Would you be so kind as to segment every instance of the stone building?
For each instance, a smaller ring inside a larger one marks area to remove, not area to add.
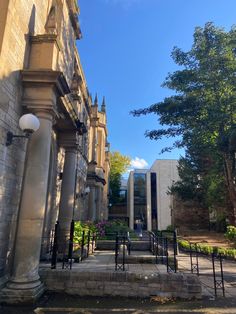
[[[135,229],[139,221],[142,220],[143,228],[150,231],[153,230],[163,230],[172,223],[171,217],[171,213],[173,206],[173,196],[168,193],[169,188],[173,182],[178,180],[178,172],[177,168],[178,162],[177,160],[156,160],[150,169],[138,169],[130,172],[127,188],[127,208],[129,220],[129,225],[131,229]]]
[[[88,203],[89,212],[88,213],[88,219],[93,221],[98,220],[108,220],[108,177],[110,168],[109,157],[109,144],[107,141],[106,112],[105,97],[103,100],[100,112],[98,106],[98,99],[96,95],[94,103],[91,108],[91,120],[90,137],[92,142],[89,159],[90,160],[88,170],[87,183],[90,188],[89,198]]]
[[[109,170],[109,153],[105,151],[107,146],[106,138],[107,134],[106,125],[105,103],[100,113],[92,103],[76,47],[76,40],[81,38],[81,32],[78,20],[79,9],[75,0],[1,0],[0,6],[0,183],[0,280],[1,298],[11,302],[34,299],[44,291],[38,274],[39,260],[50,233],[58,219],[61,235],[66,236],[72,219],[93,219],[106,216],[107,179]],[[33,113],[38,119],[41,127],[28,138],[13,138],[12,145],[6,145],[7,132],[11,132],[15,135],[24,135],[18,126],[19,118],[25,113]],[[93,189],[98,190],[96,197],[86,196],[85,190],[91,186],[91,195],[94,195]],[[88,203],[94,211],[96,203],[96,215],[88,212]],[[96,159],[94,151],[100,152]]]

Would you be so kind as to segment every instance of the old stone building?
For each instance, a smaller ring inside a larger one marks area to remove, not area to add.
[[[96,95],[94,103],[91,108],[91,120],[90,137],[92,141],[90,152],[90,160],[88,170],[88,179],[87,183],[90,188],[89,201],[88,209],[89,207],[88,219],[93,221],[96,220],[104,220],[108,219],[108,186],[109,162],[109,144],[107,141],[106,113],[105,97],[101,107],[101,111],[99,111],[98,104],[98,100]]]
[[[1,298],[8,301],[31,300],[40,295],[43,289],[38,273],[39,259],[45,244],[42,239],[47,239],[57,220],[59,221],[61,233],[66,236],[72,219],[98,219],[106,216],[107,181],[109,170],[109,153],[107,149],[107,138],[105,102],[99,112],[96,100],[93,105],[76,47],[76,40],[81,38],[81,32],[78,20],[79,9],[75,0],[1,0],[0,5],[0,181],[0,280]],[[22,136],[23,132],[19,127],[19,120],[22,114],[33,113],[40,123],[39,129],[28,138],[11,137],[13,141],[6,144],[7,132]]]

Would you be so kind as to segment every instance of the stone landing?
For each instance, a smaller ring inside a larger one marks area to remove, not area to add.
[[[186,299],[197,298],[201,298],[202,294],[201,283],[196,275],[180,273],[166,273],[166,265],[146,264],[125,264],[125,271],[115,271],[114,252],[100,251],[91,256],[82,263],[75,263],[72,270],[62,270],[60,264],[56,270],[51,270],[49,265],[41,265],[40,272],[41,279],[45,286],[46,290],[80,296],[110,296],[133,297],[139,297],[144,298],[154,296],[176,297]]]

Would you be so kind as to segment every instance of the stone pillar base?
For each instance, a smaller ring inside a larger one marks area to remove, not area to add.
[[[6,284],[8,280],[7,276],[2,276],[4,277],[0,277],[0,289],[2,289]]]
[[[0,293],[0,299],[2,304],[18,304],[22,303],[29,304],[33,303],[38,299],[41,297],[45,290],[44,286],[42,283],[38,286],[33,288],[27,289],[18,289],[14,289],[6,287],[1,290]]]

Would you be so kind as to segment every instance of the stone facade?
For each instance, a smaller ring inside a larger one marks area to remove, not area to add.
[[[100,147],[101,156],[97,165],[102,174],[97,176],[102,181],[100,204],[96,200],[98,217],[106,216],[106,187],[109,170],[109,155],[106,151],[106,121],[104,105],[101,112],[94,113],[94,109],[76,47],[76,40],[81,38],[81,34],[78,18],[79,9],[75,0],[2,0],[0,4],[0,168],[0,288],[4,287],[2,295],[12,301],[26,301],[35,299],[43,290],[38,271],[40,255],[44,254],[44,250],[56,221],[59,221],[61,237],[67,236],[72,219],[88,219],[88,197],[84,192],[90,178],[87,173],[95,161],[91,156],[92,146]],[[14,138],[12,145],[6,147],[6,137],[8,130],[17,135],[23,134],[18,125],[19,119],[24,113],[32,113],[37,116],[40,122],[40,128],[27,139]],[[90,131],[93,127],[96,114],[98,118],[96,127],[100,142],[95,143]]]
[[[89,210],[87,219],[94,221],[101,220],[108,220],[108,179],[110,167],[109,156],[109,144],[107,141],[106,114],[106,110],[105,99],[103,101],[100,112],[98,106],[98,99],[96,95],[93,106],[91,108],[91,121],[90,136],[92,143],[90,146],[90,160],[88,168],[88,179],[87,183],[90,188],[90,191],[88,203]]]

